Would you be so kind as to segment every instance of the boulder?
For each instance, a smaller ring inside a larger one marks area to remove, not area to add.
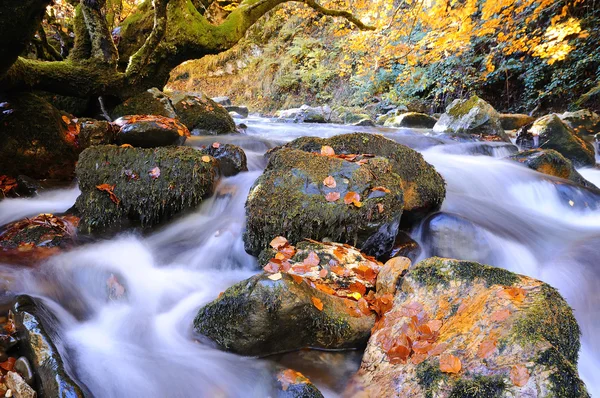
[[[496,111],[490,104],[476,96],[474,96],[467,100],[459,99],[454,101],[446,108],[446,112],[442,115],[433,128],[434,132],[443,133],[454,135],[472,137],[481,137],[488,140],[510,142],[509,138],[500,124],[499,115]]]
[[[119,128],[107,121],[85,118],[79,118],[77,122],[80,130],[78,139],[79,145],[82,149],[84,149],[94,145],[103,145],[114,144],[116,140],[116,136]]]
[[[241,172],[248,171],[247,164],[247,158],[245,153],[241,147],[230,144],[223,144],[216,142],[211,145],[212,146],[200,149],[201,152],[214,158],[218,163],[218,167],[221,174],[226,177],[237,175]]]
[[[36,398],[37,396],[35,391],[28,385],[20,374],[16,372],[10,371],[5,375],[5,381],[6,385],[11,391],[16,398]]]
[[[384,114],[378,116],[376,120],[376,124],[379,125],[384,125],[387,120],[391,118],[396,117],[400,115],[408,112],[407,108],[403,106],[402,108],[394,108],[389,110]]]
[[[388,118],[384,123],[384,127],[408,128],[412,128],[429,129],[433,128],[437,121],[437,120],[423,113],[410,112],[396,116]]]
[[[401,186],[404,192],[404,204],[403,223],[411,223],[420,219],[425,215],[438,210],[445,197],[445,183],[443,179],[431,165],[425,161],[420,153],[377,134],[359,133],[337,135],[328,139],[312,137],[301,137],[283,146],[272,149],[268,154],[276,153],[280,148],[291,148],[319,154],[323,146],[329,146],[339,155],[366,154],[373,154],[377,156],[386,158],[391,161],[393,170],[401,179]]]
[[[600,133],[600,116],[591,110],[585,109],[573,112],[566,112],[559,116],[562,121],[571,128],[574,132],[582,137],[591,136]]]
[[[362,109],[358,108],[339,107],[334,109],[331,113],[330,121],[333,123],[345,124],[356,125],[360,122],[366,120],[372,121],[371,116]]]
[[[215,135],[237,133],[235,123],[225,108],[204,95],[200,93],[196,94],[190,94],[183,92],[175,92],[170,94],[172,103],[180,121],[187,126],[190,131],[194,131],[195,135]]]
[[[404,257],[410,259],[411,261],[415,261],[422,251],[421,246],[407,233],[403,231],[399,231],[394,242],[392,249],[387,258]]]
[[[77,157],[80,151],[77,139],[78,131],[71,117],[63,114],[49,103],[38,96],[28,93],[0,94],[0,175],[16,176],[22,174],[37,179],[43,179],[50,178],[70,181],[73,177]]]
[[[75,370],[72,363],[67,355],[67,347],[62,338],[61,324],[43,300],[24,295],[16,297],[11,312],[11,317],[13,318],[19,343],[19,350],[27,357],[34,372],[34,386],[40,397],[78,397],[91,396],[84,385],[77,380]]]
[[[375,127],[375,123],[369,118],[364,118],[357,122],[352,124],[353,126],[362,127]]]
[[[345,396],[418,397],[589,397],[584,384],[579,377],[577,370],[580,330],[570,307],[556,290],[543,282],[501,269],[471,262],[438,258],[430,258],[409,269],[403,278],[394,299],[392,309],[376,322],[359,370]]]
[[[309,379],[299,372],[292,369],[281,369],[275,374],[274,381],[274,389],[276,392],[276,398],[323,398],[322,394],[318,389]]]
[[[130,225],[151,226],[167,220],[179,213],[195,207],[208,195],[212,193],[215,180],[217,163],[214,159],[190,147],[165,147],[153,149],[125,148],[114,146],[97,146],[86,149],[80,156],[76,171],[81,192],[75,205],[82,217],[80,231],[93,232],[109,227],[119,228]]]
[[[224,106],[224,107],[228,112],[236,114],[243,118],[247,118],[249,115],[249,111],[247,107],[245,106],[233,106],[229,105],[231,106]]]
[[[128,99],[114,108],[111,114],[112,120],[129,115],[152,115],[161,116],[169,118],[176,118],[177,114],[168,96],[157,88],[152,88],[146,91]]]
[[[113,124],[119,128],[116,138],[117,145],[129,145],[141,148],[150,148],[174,145],[183,145],[188,137],[191,135],[186,126],[174,119],[153,115],[133,115],[122,117],[116,120]]]
[[[306,105],[304,105],[299,108],[295,108],[279,111],[276,114],[280,120],[289,120],[298,123],[302,122],[309,123],[327,123],[331,118],[331,114],[332,112],[329,106],[313,107]]]
[[[374,282],[381,265],[364,256],[356,249],[342,245],[313,242],[303,242],[294,247],[289,245],[285,239],[279,237],[271,242],[277,252],[274,258],[262,262],[266,271],[230,287],[215,300],[200,309],[194,321],[194,331],[213,341],[219,348],[243,355],[262,356],[306,348],[337,349],[361,347],[367,340],[376,317],[368,311],[366,315],[357,308],[357,299],[374,287]]]
[[[59,94],[41,91],[37,91],[33,93],[47,101],[59,110],[73,115],[80,116],[88,113],[90,102],[90,98],[83,98],[60,95]]]
[[[504,130],[517,130],[534,122],[535,118],[531,116],[524,114],[499,114],[499,120],[501,125]]]
[[[435,256],[457,258],[485,262],[489,260],[492,253],[491,246],[489,242],[483,233],[483,230],[468,220],[456,214],[443,212],[439,212],[431,215],[423,223],[421,235],[421,240],[425,246],[426,254],[430,256]]]
[[[551,149],[546,150],[538,149],[532,149],[534,150],[522,151],[507,158],[516,161],[532,169],[541,173],[565,179],[570,180],[587,188],[598,189],[595,185],[589,182],[579,174],[573,166],[572,162],[556,151]]]
[[[225,96],[221,96],[217,97],[214,97],[210,99],[220,105],[225,106],[231,106],[232,104],[232,103],[229,97]]]
[[[356,158],[354,162],[334,157],[321,155],[285,147],[272,154],[264,173],[255,183],[250,192],[246,205],[246,230],[244,234],[245,249],[249,254],[257,255],[265,248],[273,237],[284,234],[292,241],[299,241],[305,238],[320,240],[325,239],[351,244],[372,255],[379,256],[390,250],[398,230],[404,202],[401,179],[393,170],[392,162],[382,157]]]
[[[546,149],[554,149],[572,162],[575,167],[591,166],[595,165],[595,154],[593,145],[583,140],[555,114],[551,114],[537,120],[532,126],[529,131],[534,135],[539,136],[539,147]]]

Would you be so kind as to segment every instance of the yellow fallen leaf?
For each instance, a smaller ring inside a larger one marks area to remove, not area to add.
[[[282,275],[281,272],[278,272],[269,276],[268,277],[270,280],[277,281],[282,279]]]

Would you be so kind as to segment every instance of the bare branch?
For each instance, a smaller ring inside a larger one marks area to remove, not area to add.
[[[364,23],[350,12],[349,11],[337,10],[329,9],[324,7],[319,4],[314,0],[302,0],[305,4],[324,15],[336,17],[341,17],[356,25],[359,29],[364,30],[373,30],[377,29],[373,26],[364,24]]]

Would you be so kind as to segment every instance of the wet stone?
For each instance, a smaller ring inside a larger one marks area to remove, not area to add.
[[[147,115],[133,115],[131,116],[125,116],[116,120],[114,124],[120,128],[117,137],[117,143],[120,145],[128,144],[135,147],[146,148],[150,148],[174,145],[183,145],[190,133],[186,126],[174,119],[159,116]]]
[[[14,369],[18,372],[29,385],[33,385],[34,381],[34,374],[30,364],[27,358],[21,355],[16,361],[14,365]]]
[[[31,387],[18,373],[10,371],[6,376],[6,383],[9,388],[11,393],[10,396],[14,396],[16,398],[35,398],[37,395],[35,391]]]

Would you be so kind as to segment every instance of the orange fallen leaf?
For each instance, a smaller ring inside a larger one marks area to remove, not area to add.
[[[206,155],[205,156],[201,156],[203,157],[201,158],[203,162],[207,163],[211,162],[211,157]]]
[[[502,309],[504,310],[499,310],[494,312],[491,316],[491,320],[497,322],[502,322],[508,318],[511,314],[509,310],[507,309]]]
[[[391,191],[385,187],[381,186],[377,186],[377,187],[372,188],[372,191],[378,191],[386,193],[391,193]]]
[[[320,259],[317,254],[313,251],[311,251],[305,259],[304,258],[303,264],[310,267],[314,267],[319,265],[320,261]]]
[[[62,118],[63,122],[67,124],[67,125],[71,123],[71,119],[68,117],[64,115],[60,118]]]
[[[328,273],[327,269],[323,268],[319,273],[319,277],[321,278],[325,278],[327,277]]]
[[[269,262],[266,266],[263,267],[263,270],[270,273],[275,273],[279,271],[279,265],[273,262]]]
[[[348,289],[352,292],[356,292],[363,296],[366,294],[366,290],[367,290],[366,286],[362,283],[358,281],[354,281],[356,282],[350,284],[348,287]]]
[[[510,376],[511,380],[515,386],[522,387],[527,384],[530,376],[528,371],[526,367],[521,364],[517,364],[512,367],[510,372]]]
[[[220,147],[220,143],[218,142],[214,142],[212,145],[213,148],[218,149]]]
[[[325,199],[329,202],[334,202],[340,199],[340,193],[338,192],[330,192],[325,195]]]
[[[323,305],[322,301],[319,298],[312,296],[311,299],[312,302],[315,307],[320,311],[322,311],[324,306]]]
[[[283,391],[287,391],[290,385],[297,384],[305,384],[309,382],[307,378],[299,372],[297,372],[291,369],[286,369],[278,374],[277,377],[278,380],[281,384]]]
[[[350,191],[345,195],[344,199],[344,203],[348,205],[350,204],[354,204],[354,206],[358,207],[362,207],[362,203],[360,201],[360,196],[357,192]]]
[[[328,176],[323,182],[324,185],[329,188],[336,188],[337,184],[333,176]]]
[[[330,287],[326,285],[320,284],[316,284],[315,287],[319,290],[327,294],[334,295],[335,295],[335,290]]]
[[[296,284],[300,284],[305,280],[302,277],[294,274],[291,274],[292,278]]]
[[[526,295],[526,291],[524,289],[516,287],[512,287],[508,288],[505,288],[496,294],[500,298],[502,298],[509,299],[516,302],[521,302],[525,299]]]
[[[321,151],[321,155],[328,156],[334,156],[335,154],[335,152],[333,148],[329,146],[325,145],[326,146],[322,146]]]
[[[378,203],[377,206],[378,210],[378,214],[379,212],[380,214],[384,212],[384,205],[382,203]]]
[[[132,148],[134,147],[130,144],[124,144],[120,145],[120,148]]]
[[[113,191],[114,191],[116,185],[103,184],[96,186],[96,188],[101,191],[107,192],[109,195],[110,200],[118,206],[120,203],[120,199],[115,195]]]
[[[279,236],[275,238],[270,242],[270,246],[274,249],[277,250],[287,245],[288,243],[287,239],[285,237]]]
[[[407,360],[411,352],[410,348],[403,345],[397,345],[387,351],[387,353],[390,363],[394,364],[403,363]]]
[[[453,355],[449,354],[445,354],[440,357],[440,370],[445,373],[451,373],[455,374],[459,373],[462,367],[461,362],[459,358]]]
[[[497,343],[496,339],[489,338],[481,342],[477,354],[478,357],[484,359],[490,356],[496,349]]]

